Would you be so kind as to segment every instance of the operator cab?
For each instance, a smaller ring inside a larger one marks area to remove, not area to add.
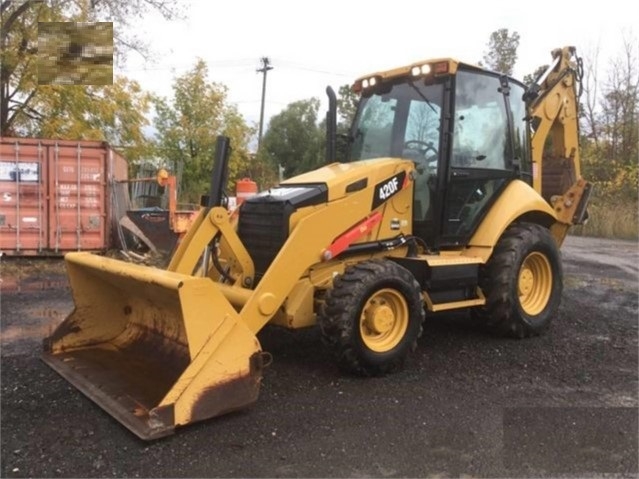
[[[510,180],[518,177],[531,184],[531,171],[526,108],[523,99],[524,85],[508,77],[451,60],[436,60],[358,79],[353,88],[361,97],[351,130],[348,161],[392,157],[414,161],[418,175],[415,181],[413,212],[413,232],[434,248],[456,247],[467,243],[490,206]]]

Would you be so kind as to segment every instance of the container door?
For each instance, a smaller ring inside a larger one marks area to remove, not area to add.
[[[88,250],[101,250],[107,248],[106,237],[106,153],[105,149],[88,147],[81,144],[74,146],[60,146],[56,144],[49,149],[50,172],[49,177],[51,196],[49,210],[51,226],[49,232],[49,248],[55,251]]]
[[[34,143],[22,144],[17,140],[13,142],[3,142],[0,146],[0,251],[10,254],[37,254],[46,248],[46,232],[48,227],[46,211],[47,186],[46,179],[47,170],[46,165],[46,148]]]

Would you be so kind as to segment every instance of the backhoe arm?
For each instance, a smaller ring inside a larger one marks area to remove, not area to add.
[[[559,222],[553,228],[553,234],[560,244],[571,225],[583,223],[587,217],[586,208],[591,189],[591,185],[581,177],[581,163],[579,141],[578,106],[582,73],[581,59],[576,56],[576,49],[570,46],[552,51],[553,63],[527,92],[525,98],[533,129],[531,142],[533,169],[533,187],[553,206]]]

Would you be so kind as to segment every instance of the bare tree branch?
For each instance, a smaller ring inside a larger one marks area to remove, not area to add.
[[[597,45],[592,51],[587,53],[585,72],[584,92],[586,93],[585,97],[585,118],[588,129],[587,135],[592,138],[597,148],[599,145],[599,127],[597,117],[598,89],[598,67],[599,45]]]
[[[2,23],[0,35],[0,39],[2,39],[2,44],[4,48],[4,41],[8,35],[13,25],[17,20],[22,15],[32,6],[36,4],[43,4],[45,0],[26,0],[23,4],[14,11],[5,22]],[[8,8],[12,2],[7,1],[8,5],[5,7]],[[3,4],[3,9],[5,6]]]

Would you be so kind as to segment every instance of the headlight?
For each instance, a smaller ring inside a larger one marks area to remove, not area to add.
[[[369,77],[371,78],[367,78],[362,81],[362,86],[363,88],[367,88],[372,87],[376,85],[378,80],[377,79],[376,77]]]
[[[429,74],[431,72],[431,68],[429,64],[424,64],[422,65],[418,65],[414,66],[411,68],[411,72],[412,76],[417,76]]]

